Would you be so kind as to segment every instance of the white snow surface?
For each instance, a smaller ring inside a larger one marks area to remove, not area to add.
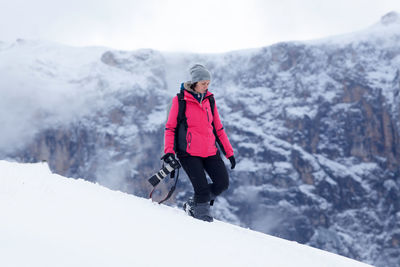
[[[84,180],[67,178],[51,173],[46,163],[24,164],[0,161],[0,266],[8,267],[85,266],[158,266],[223,266],[324,267],[371,266],[341,256],[218,221],[208,223],[191,218],[179,209],[153,203],[149,200],[118,192]]]

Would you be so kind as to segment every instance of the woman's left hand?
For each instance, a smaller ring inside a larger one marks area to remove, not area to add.
[[[233,156],[232,156],[228,158],[231,164],[231,169],[234,169],[236,165],[235,157]]]

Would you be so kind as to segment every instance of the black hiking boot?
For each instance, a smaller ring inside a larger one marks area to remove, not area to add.
[[[189,200],[188,201],[184,203],[183,208],[188,215],[194,217],[194,218],[209,222],[213,222],[213,218],[210,213],[210,206],[209,202],[201,203],[196,203],[193,198],[189,198]]]

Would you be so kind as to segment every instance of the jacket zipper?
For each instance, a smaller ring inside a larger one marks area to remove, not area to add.
[[[206,109],[206,110],[208,122],[210,122],[208,110],[207,106]]]
[[[188,144],[188,148],[190,149],[192,137],[192,135],[190,131],[188,134],[188,141],[187,139]]]
[[[206,94],[201,94],[200,105],[202,108],[202,102],[205,95]]]

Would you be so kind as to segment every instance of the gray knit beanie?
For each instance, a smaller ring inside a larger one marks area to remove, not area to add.
[[[193,83],[204,80],[211,80],[211,75],[210,73],[203,65],[199,64],[194,64],[190,69],[191,78],[191,82]]]

